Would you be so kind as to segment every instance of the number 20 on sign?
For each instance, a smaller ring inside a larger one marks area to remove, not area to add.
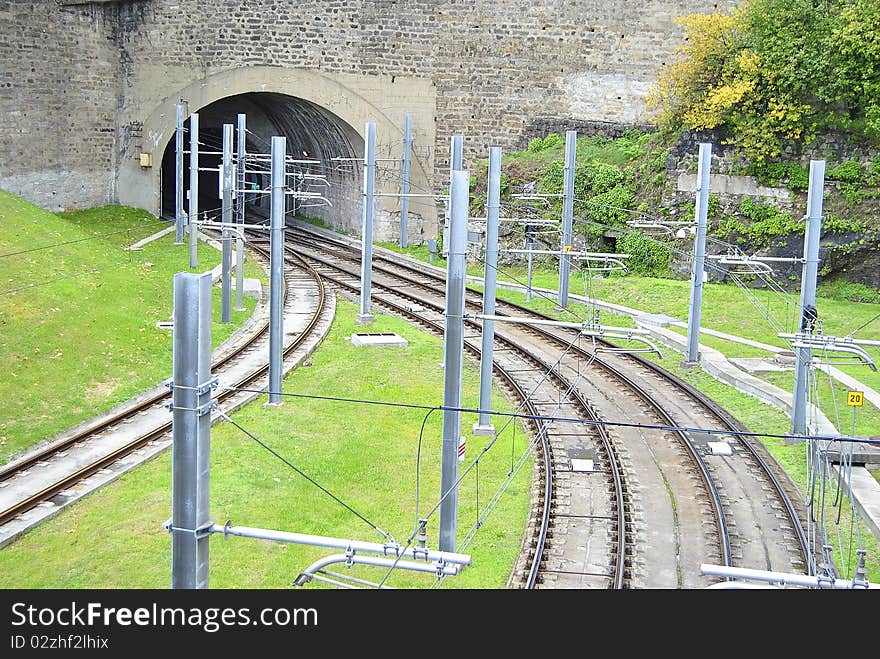
[[[847,405],[853,407],[859,407],[863,406],[864,396],[864,392],[860,391],[849,391],[847,399]]]

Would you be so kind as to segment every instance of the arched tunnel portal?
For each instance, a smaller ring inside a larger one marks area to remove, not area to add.
[[[246,169],[246,188],[268,190],[272,136],[285,136],[288,157],[298,161],[289,166],[287,182],[290,189],[321,194],[328,201],[299,199],[288,195],[286,210],[291,213],[319,219],[336,228],[355,233],[359,232],[362,212],[361,195],[364,140],[354,128],[329,111],[309,101],[274,92],[251,92],[223,98],[199,109],[199,193],[198,206],[200,215],[219,220],[222,203],[218,167],[221,161],[224,124],[232,124],[237,131],[237,114],[245,114],[248,163]],[[176,179],[176,144],[173,132],[163,152],[160,181],[162,216],[174,218]],[[269,215],[269,194],[246,194],[245,214],[261,221]],[[188,208],[190,180],[190,120],[188,116],[185,122],[183,184],[185,212]],[[237,134],[232,141],[233,156],[237,147]]]
[[[322,73],[278,66],[255,66],[230,69],[193,79],[188,69],[184,80],[169,85],[168,75],[146,76],[135,85],[119,111],[118,156],[115,179],[119,202],[171,218],[174,213],[175,183],[175,132],[176,104],[183,102],[187,128],[190,114],[199,113],[200,160],[199,211],[221,208],[217,173],[209,170],[219,165],[224,123],[236,125],[238,113],[246,116],[248,153],[270,155],[272,136],[285,136],[288,156],[318,161],[312,168],[326,176],[329,186],[322,187],[330,205],[299,204],[297,213],[322,220],[334,228],[355,235],[361,234],[364,132],[366,123],[375,123],[377,160],[385,170],[382,176],[377,175],[373,240],[393,242],[399,238],[400,216],[400,174],[405,116],[411,116],[413,143],[410,192],[431,193],[435,187],[434,159],[436,92],[430,79]],[[437,236],[438,203],[433,196],[410,201],[408,239],[415,244]],[[184,157],[184,191],[189,187],[189,156]],[[268,198],[252,209],[268,211]],[[184,152],[189,150],[189,134],[184,136]],[[184,193],[184,212],[190,210]]]

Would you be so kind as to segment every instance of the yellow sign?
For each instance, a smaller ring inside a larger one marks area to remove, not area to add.
[[[572,246],[570,245],[566,245],[565,247],[564,245],[564,250],[567,252],[572,250]]]
[[[848,391],[847,405],[854,407],[859,407],[863,406],[864,398],[864,392],[860,391]]]

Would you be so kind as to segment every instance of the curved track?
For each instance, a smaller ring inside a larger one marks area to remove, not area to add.
[[[700,588],[718,580],[700,575],[700,563],[715,563],[789,572],[805,571],[807,551],[798,491],[763,449],[737,434],[743,427],[703,395],[649,361],[567,328],[546,329],[496,322],[495,373],[538,413],[535,438],[547,444],[535,511],[513,581],[521,587]],[[372,302],[442,333],[445,277],[440,272],[374,253]],[[296,248],[324,276],[352,298],[359,296],[359,249],[356,241],[335,238],[297,223],[295,233]],[[495,315],[545,318],[523,307],[498,300]],[[464,342],[469,353],[478,357],[480,324],[470,319]],[[466,314],[480,313],[481,294],[469,290]]]
[[[45,478],[37,490],[24,488],[22,496],[12,497],[12,502],[0,509],[0,526],[5,525],[38,506],[53,500],[94,474],[106,469],[170,433],[172,422],[165,405],[172,399],[170,391],[164,388],[151,392],[116,410],[111,414],[84,425],[68,436],[36,450],[0,468],[0,483],[13,486],[41,472],[51,470],[53,475]],[[247,353],[267,344],[269,333],[268,321],[260,321],[245,339],[223,354],[212,365],[212,374],[219,377],[228,372],[233,379],[227,386],[231,388],[246,388],[261,380],[268,372],[267,358],[256,367],[248,366]],[[319,322],[325,315],[325,290],[323,281],[314,270],[293,254],[287,254],[288,271],[285,276],[286,292],[296,277],[308,277],[317,292],[317,303],[305,327],[282,351],[285,358],[309,341]],[[143,425],[143,429],[121,443],[102,449],[102,439],[125,424]],[[214,397],[218,402],[247,397],[230,390],[221,390]],[[159,416],[163,419],[157,423],[141,420],[150,415]],[[269,253],[257,246],[251,246],[264,259]],[[298,266],[293,272],[291,268],[295,262]],[[77,456],[77,451],[83,451],[83,456]]]

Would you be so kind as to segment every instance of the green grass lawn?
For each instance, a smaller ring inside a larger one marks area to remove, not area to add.
[[[410,343],[405,347],[353,347],[349,336],[365,329],[354,322],[358,306],[340,300],[331,332],[305,366],[285,378],[284,391],[293,394],[279,408],[265,408],[259,400],[232,415],[235,421],[367,520],[369,525],[228,422],[213,426],[211,441],[211,514],[220,524],[230,519],[234,524],[382,543],[375,524],[405,545],[418,518],[428,518],[428,546],[437,547],[440,449],[442,413],[413,408],[315,399],[310,395],[434,406],[443,403],[442,341],[392,317],[378,315],[369,331],[398,333]],[[69,508],[0,551],[0,588],[167,588],[170,583],[170,536],[160,527],[170,514],[171,453],[167,452]],[[503,588],[518,554],[529,507],[531,459],[508,480],[508,472],[527,448],[522,429],[496,416],[497,441],[474,463],[491,438],[468,436],[468,450],[459,474],[469,471],[460,484],[458,530],[460,539],[477,523],[477,510],[484,510],[493,494],[509,482],[496,508],[486,516],[465,552],[473,556],[473,564],[444,582],[443,588]],[[286,588],[312,561],[337,551],[251,539],[213,537],[211,541],[210,588]],[[478,407],[479,367],[466,360],[462,397],[466,407]],[[395,570],[385,584],[400,587],[431,587],[434,576]],[[386,576],[386,569],[336,566],[327,569],[378,582]],[[513,409],[496,389],[492,407],[502,412]],[[462,414],[462,426],[468,435],[476,415]],[[307,588],[327,586],[314,581]]]
[[[0,190],[0,217],[5,229],[0,238],[0,371],[0,397],[9,402],[0,416],[0,462],[158,384],[171,375],[171,332],[157,327],[156,322],[172,320],[173,273],[190,270],[188,245],[175,245],[173,232],[135,252],[124,248],[170,225],[140,209],[111,206],[55,215]],[[213,340],[216,347],[251,315],[256,301],[245,297],[245,311],[233,311],[231,324],[220,323],[220,288],[215,288]],[[220,262],[220,252],[200,241],[197,272],[210,269]],[[260,276],[263,268],[246,259],[246,276]]]

